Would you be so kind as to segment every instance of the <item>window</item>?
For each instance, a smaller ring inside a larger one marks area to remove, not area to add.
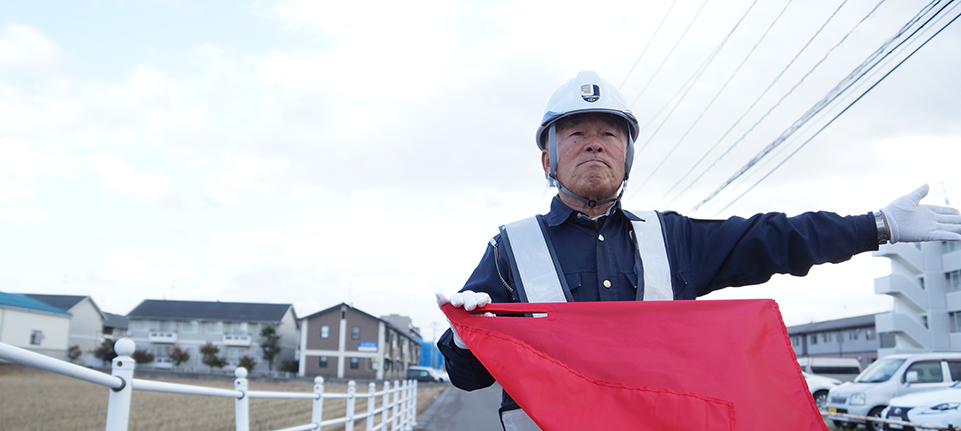
[[[957,333],[961,332],[961,311],[955,311],[949,312],[950,326],[950,333]]]
[[[40,345],[42,341],[43,337],[43,335],[42,331],[38,330],[32,330],[31,333],[30,340],[30,344],[33,345]]]
[[[946,290],[949,291],[956,291],[961,290],[961,270],[956,270],[945,273],[946,285],[947,283]]]
[[[874,328],[866,328],[865,331],[865,337],[868,341],[869,340],[875,339],[876,335],[875,330]]]
[[[352,328],[351,335],[351,339],[355,340],[359,340],[360,338],[360,328],[359,326],[355,326],[353,327]]]
[[[150,322],[152,331],[163,332],[171,332],[175,331],[175,322],[171,320],[154,320]]]
[[[961,242],[955,241],[942,241],[943,247],[944,247],[943,252],[944,253],[948,253],[961,249]]]
[[[359,367],[359,358],[353,357],[354,358],[350,358],[350,368],[353,369],[358,369]]]
[[[952,381],[957,381],[961,380],[961,361],[948,361],[949,370],[951,374]]]
[[[810,344],[816,344],[818,343],[817,338],[818,338],[816,334],[810,336]]]
[[[859,329],[854,329],[850,331],[849,339],[852,340],[858,340],[860,331]]]
[[[916,383],[935,383],[943,381],[942,369],[940,361],[925,361],[912,364],[906,371],[901,381],[906,382],[906,378],[908,373],[915,371],[918,373],[918,379]]]
[[[205,328],[207,333],[223,333],[223,322],[219,321],[214,322],[207,322]]]
[[[133,321],[134,325],[133,329],[141,331],[148,331],[150,326],[149,321],[147,320],[135,320]]]
[[[328,357],[326,356],[320,356],[318,366],[321,368],[327,368],[328,364]]]
[[[234,322],[232,323],[228,323],[225,329],[227,330],[226,333],[234,335],[248,335],[248,322]]]
[[[831,341],[831,333],[826,332],[821,334],[822,336],[822,341],[827,342]]]
[[[320,332],[320,338],[325,339],[329,338],[330,327],[327,325],[323,325]]]
[[[388,330],[385,335],[386,339],[385,341],[389,344],[391,341],[392,336],[392,332]]]
[[[181,326],[181,332],[186,333],[197,333],[199,323],[195,319],[191,321],[184,321],[180,322]]]

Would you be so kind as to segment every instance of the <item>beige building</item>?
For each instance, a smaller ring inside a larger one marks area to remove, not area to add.
[[[62,310],[26,296],[0,292],[0,342],[49,356],[66,361],[71,318],[70,314]]]
[[[64,311],[71,314],[68,344],[68,349],[73,346],[78,346],[83,355],[74,362],[93,366],[101,365],[102,361],[93,356],[94,352],[104,339],[104,328],[106,317],[90,296],[74,295],[24,294],[23,295]]]
[[[334,378],[392,380],[405,378],[407,367],[418,364],[420,353],[419,334],[410,326],[399,328],[387,320],[375,317],[345,303],[341,303],[301,319],[301,336],[299,366],[299,376],[318,376]],[[392,321],[401,316],[392,315]]]

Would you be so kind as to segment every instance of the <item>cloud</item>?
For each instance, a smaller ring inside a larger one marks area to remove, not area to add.
[[[13,70],[20,71],[46,71],[57,65],[64,57],[64,52],[55,41],[34,27],[15,23],[6,23],[0,29],[0,72]]]
[[[15,175],[27,177],[43,174],[57,174],[72,171],[77,165],[73,158],[66,154],[47,155],[35,153],[25,142],[0,139],[0,170]]]
[[[162,194],[171,182],[169,178],[161,174],[146,175],[136,173],[133,167],[118,156],[112,155],[97,155],[89,158],[89,165],[100,174],[101,184],[106,188],[123,193],[131,194],[146,198],[156,197]]]
[[[21,224],[35,224],[44,222],[49,218],[46,212],[38,209],[19,206],[21,207],[0,208],[0,220],[10,223]]]

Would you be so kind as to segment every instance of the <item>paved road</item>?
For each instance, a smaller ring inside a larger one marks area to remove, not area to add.
[[[451,387],[442,394],[418,419],[418,428],[427,431],[502,431],[497,411],[500,405],[501,395],[501,388],[496,382],[493,386],[480,390],[468,392]]]

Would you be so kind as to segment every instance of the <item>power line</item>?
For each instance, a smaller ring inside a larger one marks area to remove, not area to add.
[[[653,41],[659,33],[661,28],[670,14],[673,8],[676,4],[678,0],[674,0],[662,19],[658,26],[645,46],[635,62],[625,76],[622,82],[619,87],[621,90],[647,51]]]
[[[642,89],[628,107],[632,107],[646,90],[651,83],[663,67],[672,56],[678,46],[684,38],[707,4],[709,0],[705,0],[695,15],[691,20],[668,54],[655,71]]]
[[[873,89],[924,46],[960,17],[959,13],[912,51],[903,59],[855,99],[810,137],[806,140],[796,149],[770,171],[746,190],[715,214],[715,216],[728,208],[749,192],[778,169],[792,157],[851,107],[865,96],[869,92]],[[947,4],[915,32],[915,33],[937,17],[940,13],[950,5],[955,0],[950,0]]]
[[[636,152],[638,154],[644,150],[671,117],[673,113],[682,103],[690,91],[729,40],[730,38],[743,22],[752,9],[757,4],[758,0],[755,0],[729,32],[702,64],[691,78],[688,79],[689,84],[681,97],[651,135],[650,134],[645,142]]]
[[[771,23],[730,76],[690,126],[656,167],[651,172],[638,188],[639,189],[643,188],[683,142],[688,135],[695,127],[736,76],[741,69],[751,57],[757,48],[765,39],[771,30],[783,15],[792,2],[792,0],[788,0],[784,7]],[[654,137],[652,135],[647,142]]]
[[[787,64],[783,67],[781,71],[767,87],[719,139],[715,143],[709,150],[705,152],[697,162],[666,192],[662,195],[654,205],[655,206],[662,201],[688,177],[720,144],[727,136],[747,115],[773,87],[794,63],[806,50],[817,37],[827,26],[849,0],[844,0],[838,7],[809,39],[807,42]],[[675,198],[668,202],[668,205],[682,195],[694,185],[700,177],[700,176],[686,188],[679,193]],[[880,2],[875,8],[880,7]]]
[[[892,48],[888,49],[890,45],[899,39],[940,1],[934,0],[924,8],[895,34],[884,43],[828,93],[777,138],[763,149],[744,166],[717,189],[695,206],[691,211],[694,212],[737,179],[775,148],[780,145],[797,130],[825,108],[864,76],[880,62],[911,39],[922,29],[933,20],[955,0],[950,1],[905,38]],[[839,117],[912,55],[920,46],[852,102],[826,124],[789,156],[788,159]],[[767,178],[770,173],[761,179]],[[782,162],[775,169],[781,166]]]

